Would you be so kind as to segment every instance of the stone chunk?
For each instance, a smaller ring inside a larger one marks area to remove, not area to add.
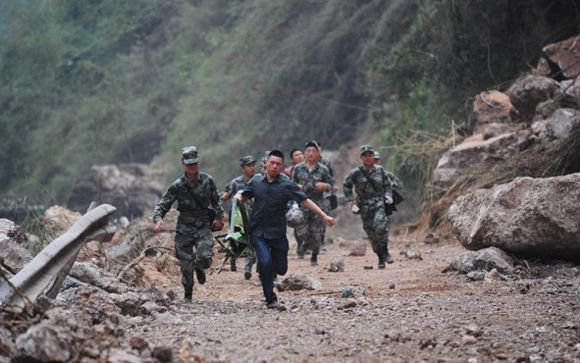
[[[277,286],[278,291],[299,290],[306,289],[309,290],[317,290],[322,287],[321,282],[307,275],[303,274],[292,274],[283,280]]]
[[[507,184],[496,185],[490,189],[480,189],[457,198],[449,209],[448,214],[454,233],[466,249],[477,250],[488,247],[496,247],[512,253],[531,256],[557,258],[575,261],[580,259],[580,210],[577,205],[580,200],[580,172],[564,176],[545,178],[536,178],[524,177],[518,178]]]
[[[333,259],[330,264],[329,271],[332,272],[344,272],[344,260],[342,259]]]

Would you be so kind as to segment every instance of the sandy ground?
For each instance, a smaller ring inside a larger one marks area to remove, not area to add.
[[[494,362],[580,362],[580,275],[577,267],[567,264],[548,266],[531,261],[519,276],[511,276],[506,280],[470,281],[463,275],[442,272],[452,259],[464,251],[463,247],[451,242],[432,245],[413,243],[412,247],[420,250],[423,260],[408,259],[399,253],[408,249],[408,242],[396,238],[391,244],[391,251],[397,261],[383,270],[378,270],[376,257],[368,246],[366,256],[358,257],[345,256],[348,251],[337,242],[328,246],[328,251],[319,257],[319,266],[311,267],[308,259],[298,260],[291,247],[289,259],[289,273],[304,273],[320,281],[323,287],[318,290],[285,291],[278,294],[285,307],[285,311],[269,310],[265,308],[260,284],[256,274],[248,281],[244,280],[242,262],[238,262],[238,272],[225,271],[211,274],[205,286],[196,285],[192,303],[183,302],[181,287],[175,287],[177,298],[167,310],[144,317],[128,319],[126,329],[126,337],[138,336],[156,344],[172,346],[176,360],[218,362]],[[330,260],[344,258],[345,272],[328,272]],[[354,298],[341,298],[341,291],[348,286],[359,287]],[[221,256],[216,256],[215,265],[219,265]]]

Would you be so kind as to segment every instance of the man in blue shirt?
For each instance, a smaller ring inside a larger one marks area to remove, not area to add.
[[[273,290],[274,275],[284,275],[288,268],[288,241],[286,237],[286,219],[287,203],[291,200],[301,203],[311,211],[320,216],[327,225],[331,226],[335,224],[334,219],[321,210],[312,200],[308,199],[295,183],[285,176],[280,174],[284,167],[284,154],[279,150],[271,150],[268,155],[265,175],[256,175],[249,183],[242,193],[235,196],[241,202],[251,198],[255,199],[250,220],[249,230],[251,242],[257,256],[260,273],[260,277],[266,302],[268,308],[273,309],[279,306],[277,297]]]

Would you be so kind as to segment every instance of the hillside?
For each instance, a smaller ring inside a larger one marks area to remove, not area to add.
[[[412,188],[423,172],[420,155],[400,155],[391,147],[422,130],[422,138],[448,134],[452,121],[463,123],[463,100],[482,89],[497,88],[537,62],[542,46],[578,33],[579,13],[574,1],[517,1],[457,2],[449,0],[362,0],[306,1],[232,0],[76,1],[11,2],[0,4],[3,18],[0,42],[0,189],[3,197],[27,198],[39,202],[64,202],[75,180],[95,164],[157,161],[171,166],[167,177],[171,179],[179,166],[176,153],[183,144],[197,144],[202,151],[204,168],[222,181],[236,173],[236,158],[245,153],[259,154],[274,145],[287,149],[302,145],[305,139],[316,138],[330,151],[368,134],[390,154],[389,165],[404,177]]]

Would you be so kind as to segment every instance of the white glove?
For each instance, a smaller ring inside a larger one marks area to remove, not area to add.
[[[353,214],[359,214],[360,210],[360,209],[357,204],[353,205],[352,204],[351,210]]]
[[[390,205],[393,203],[393,198],[390,196],[385,196],[385,204]]]

